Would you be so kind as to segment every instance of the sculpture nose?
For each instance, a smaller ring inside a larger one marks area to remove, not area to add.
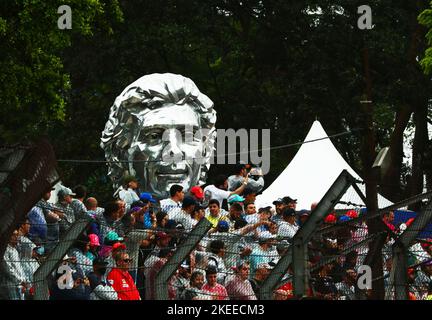
[[[177,162],[183,161],[183,153],[181,149],[182,137],[179,131],[175,129],[168,129],[164,134],[164,140],[168,142],[164,149],[163,156],[163,160],[166,162],[170,162],[175,168]]]

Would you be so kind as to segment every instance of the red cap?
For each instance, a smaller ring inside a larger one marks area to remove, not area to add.
[[[123,243],[117,242],[112,246],[112,250],[122,249],[124,250],[126,249],[126,245]]]
[[[348,211],[345,215],[353,219],[357,218],[358,217],[358,213],[354,210],[349,210],[351,211]]]
[[[156,238],[159,240],[168,239],[166,238],[171,238],[171,236],[164,232],[161,231],[156,234]]]
[[[337,221],[337,219],[335,215],[334,214],[330,214],[325,218],[324,222],[327,223],[336,223]]]
[[[204,198],[204,194],[203,189],[199,186],[195,186],[190,189],[190,193],[192,193],[195,197],[199,199],[203,199]]]

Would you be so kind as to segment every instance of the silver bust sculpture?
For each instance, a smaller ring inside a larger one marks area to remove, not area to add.
[[[167,197],[172,184],[181,184],[187,191],[191,187],[205,182],[214,148],[214,144],[216,136],[216,112],[213,108],[213,103],[205,94],[201,93],[192,80],[180,75],[166,73],[164,74],[152,74],[144,76],[127,86],[116,99],[110,110],[109,118],[102,133],[101,144],[109,168],[108,175],[112,180],[115,188],[121,185],[123,177],[128,174],[133,175],[139,180],[142,191],[150,192],[159,199]],[[185,137],[192,129],[194,133],[200,133],[192,136]],[[176,159],[169,162],[165,159]]]

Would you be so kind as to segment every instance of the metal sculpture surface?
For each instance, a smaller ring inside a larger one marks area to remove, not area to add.
[[[187,191],[190,187],[205,182],[214,148],[216,133],[215,125],[216,121],[216,112],[213,107],[213,103],[205,94],[201,93],[193,81],[180,75],[166,73],[146,75],[140,78],[125,88],[115,101],[110,110],[109,118],[102,133],[101,142],[109,168],[108,175],[112,180],[115,188],[121,185],[122,178],[127,174],[135,175],[139,180],[142,190],[153,193],[156,197],[161,198],[167,197],[169,189],[172,184],[182,184]]]

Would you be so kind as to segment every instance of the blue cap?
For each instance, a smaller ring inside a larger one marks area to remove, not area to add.
[[[227,232],[229,229],[229,223],[227,221],[223,220],[221,221],[219,221],[217,227],[218,231]]]
[[[228,203],[231,204],[237,202],[243,202],[245,199],[243,197],[236,194],[232,195],[228,198]]]
[[[351,218],[345,215],[344,215],[340,217],[339,220],[341,222],[345,222],[351,220]]]
[[[147,201],[147,202],[149,201],[153,203],[156,203],[156,200],[152,197],[151,193],[148,193],[144,192],[140,194],[140,200],[143,201]]]

